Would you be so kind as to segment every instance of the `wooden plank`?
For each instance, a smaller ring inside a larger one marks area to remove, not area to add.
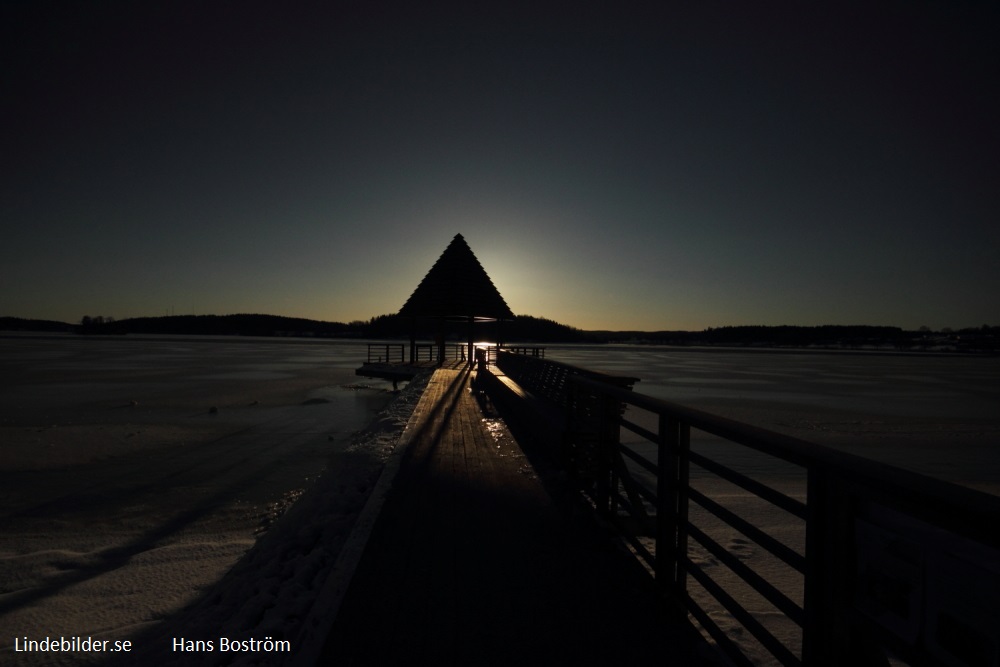
[[[380,515],[325,646],[321,664],[352,665],[415,664],[458,665],[563,664],[640,664],[668,660],[675,665],[702,664],[698,641],[688,625],[668,621],[651,581],[628,554],[614,548],[604,532],[577,513],[572,522],[552,500],[536,475],[522,474],[523,456],[502,458],[496,452],[469,384],[468,371],[436,370],[419,405],[424,415]]]

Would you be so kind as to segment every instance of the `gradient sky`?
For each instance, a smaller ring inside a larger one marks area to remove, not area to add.
[[[76,322],[85,314],[117,317],[250,312],[344,321],[397,311],[456,233],[462,233],[515,313],[546,317],[584,329],[690,329],[733,324],[869,324],[941,328],[1000,324],[1000,66],[1000,30],[995,3],[905,1],[848,3],[756,2],[626,3],[487,3],[283,2],[40,2],[2,2],[0,35],[4,88],[0,314]]]

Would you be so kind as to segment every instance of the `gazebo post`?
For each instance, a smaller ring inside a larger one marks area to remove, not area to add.
[[[474,333],[475,315],[469,315],[468,320],[469,325],[468,332],[468,347],[467,362],[471,368],[474,357]]]
[[[443,316],[438,319],[438,331],[435,342],[436,344],[437,362],[437,366],[443,366],[445,359],[446,341],[446,320]]]
[[[409,358],[409,362],[412,364],[416,362],[415,350],[416,342],[416,337],[417,319],[415,315],[411,319],[410,335]]]

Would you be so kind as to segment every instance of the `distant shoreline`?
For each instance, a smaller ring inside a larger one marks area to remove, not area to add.
[[[687,345],[654,342],[596,341],[582,342],[544,341],[508,341],[519,346],[560,347],[633,348],[637,349],[652,348],[701,353],[730,353],[819,354],[873,356],[934,357],[977,357],[990,358],[1000,356],[1000,351],[960,349],[927,350],[797,346],[733,344],[701,345],[697,344]],[[200,343],[224,342],[237,344],[244,343],[299,344],[311,345],[388,343],[407,344],[408,340],[393,338],[369,338],[294,336],[263,336],[255,335],[142,333],[116,334],[80,334],[72,332],[58,332],[0,331],[0,339],[17,340],[74,340],[135,342],[164,341]],[[418,338],[418,342],[431,342],[430,339]]]
[[[729,325],[706,328],[700,331],[674,330],[584,330],[541,317],[517,315],[502,322],[484,322],[474,325],[474,338],[546,344],[608,344],[667,345],[681,347],[700,347],[859,350],[917,352],[954,352],[995,353],[1000,351],[1000,326],[983,326],[935,331],[925,326],[913,331],[896,326],[866,325]],[[412,337],[432,341],[442,334],[449,340],[468,340],[470,332],[468,323],[432,317],[414,317],[390,314],[344,323],[262,314],[232,314],[228,315],[179,315],[118,319],[102,316],[84,316],[78,324],[0,316],[0,332],[104,335],[243,336],[267,339],[278,338],[337,340],[408,340]]]

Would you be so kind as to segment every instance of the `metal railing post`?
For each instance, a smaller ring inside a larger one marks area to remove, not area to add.
[[[683,563],[687,552],[687,541],[689,464],[687,454],[690,447],[690,425],[661,413],[659,417],[658,436],[656,552],[655,577],[661,593],[677,603],[676,611],[686,617],[682,602],[686,593],[686,570]]]
[[[690,425],[680,421],[678,434],[677,491],[677,545],[676,550],[677,568],[677,592],[682,596],[686,596],[687,569],[684,563],[687,557],[688,543],[689,502],[690,438]]]
[[[597,478],[596,477],[595,499],[598,511],[606,515],[613,516],[616,511],[613,489],[617,482],[612,463],[611,444],[608,440],[607,414],[604,408],[604,397],[588,389],[587,400],[592,401],[592,408],[597,414],[592,415],[596,428],[596,439],[594,455]]]
[[[677,420],[660,413],[658,424],[657,509],[656,549],[655,580],[662,594],[669,596],[676,592],[678,566],[677,549],[677,477],[678,459],[677,454],[679,433]]]
[[[857,550],[854,529],[856,518],[855,503],[843,479],[833,472],[814,464],[807,470],[807,488],[806,559],[804,587],[802,661],[807,667],[849,665],[888,667],[888,661],[883,651],[852,621],[852,600],[855,586]]]

